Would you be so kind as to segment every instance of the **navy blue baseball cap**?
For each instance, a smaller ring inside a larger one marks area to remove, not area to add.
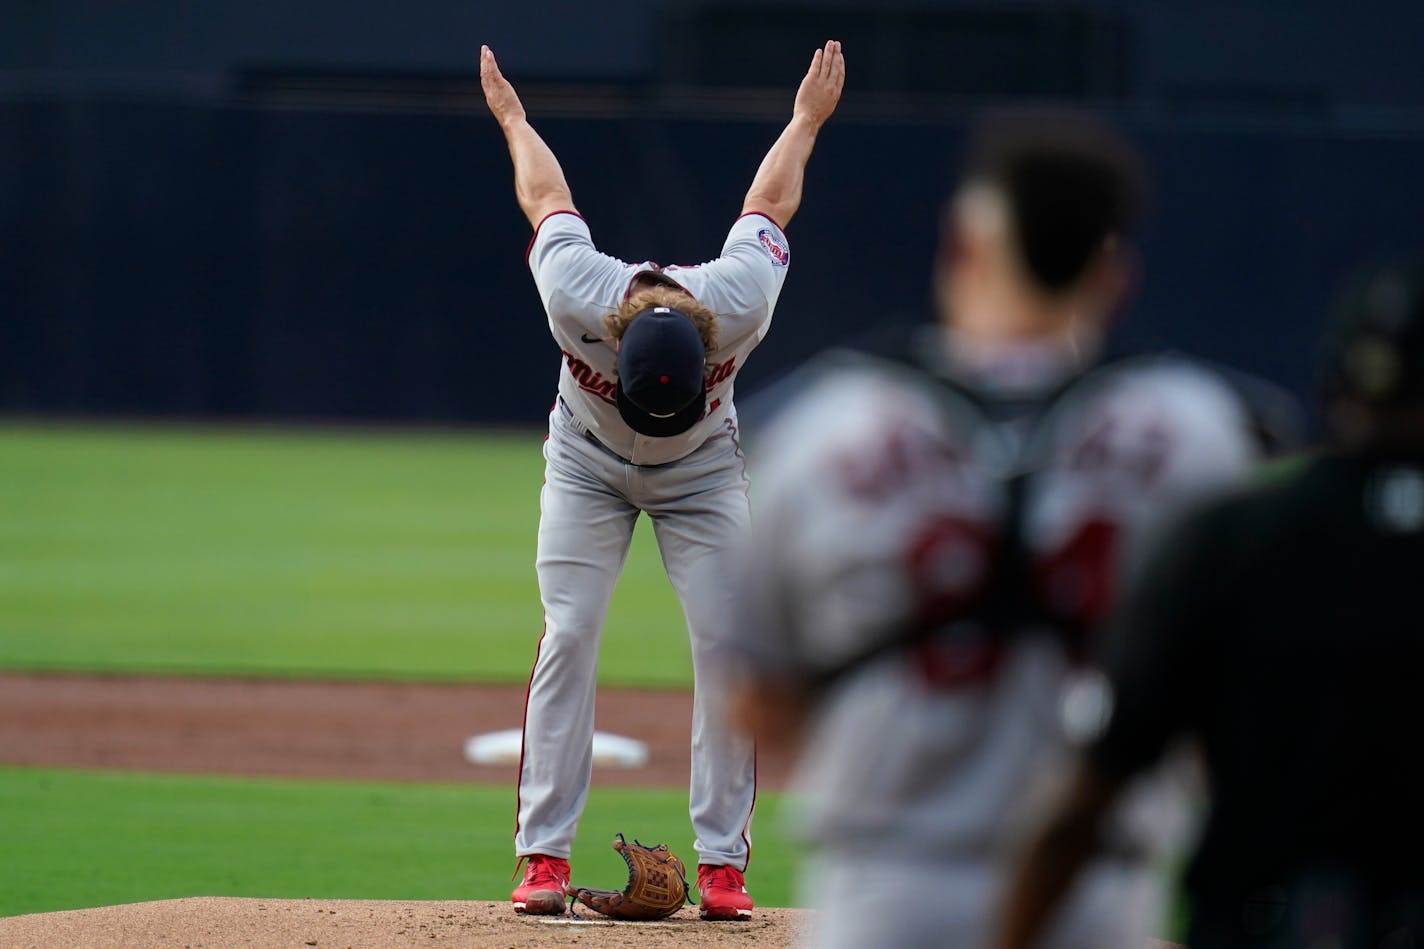
[[[668,437],[681,434],[691,428],[703,414],[705,407],[705,370],[706,354],[699,331],[690,318],[678,310],[663,306],[655,306],[642,311],[631,320],[619,343],[618,358],[617,406],[623,419],[637,433],[657,437]]]

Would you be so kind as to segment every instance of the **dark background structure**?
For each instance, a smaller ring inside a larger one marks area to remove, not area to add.
[[[529,231],[513,200],[507,153],[478,91],[478,46],[490,43],[563,163],[577,200],[603,249],[625,258],[694,263],[714,256],[762,154],[782,125],[811,49],[830,36],[844,41],[850,74],[841,110],[821,136],[791,235],[794,263],[772,332],[742,377],[744,390],[761,388],[805,357],[875,324],[925,317],[937,214],[952,180],[967,122],[984,107],[1027,101],[1091,105],[1123,123],[1148,154],[1155,187],[1142,243],[1143,279],[1121,331],[1131,342],[1164,343],[1256,373],[1311,401],[1311,361],[1333,287],[1360,259],[1420,246],[1424,206],[1424,5],[1413,2],[1107,0],[729,3],[706,0],[334,2],[11,0],[0,7],[0,412],[12,415],[121,415],[534,424],[551,401],[559,362],[522,257]]]

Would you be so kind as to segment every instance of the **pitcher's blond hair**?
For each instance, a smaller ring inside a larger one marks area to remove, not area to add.
[[[706,353],[710,355],[717,350],[718,326],[716,315],[685,291],[666,286],[648,286],[637,289],[620,304],[617,310],[605,315],[604,324],[608,335],[613,339],[621,339],[630,324],[638,314],[652,307],[662,306],[674,309],[686,315],[698,330]]]

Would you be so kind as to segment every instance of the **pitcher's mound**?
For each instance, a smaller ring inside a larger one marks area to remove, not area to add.
[[[587,911],[584,918],[516,916],[508,902],[434,901],[291,900],[201,897],[0,918],[0,945],[11,947],[91,946],[118,949],[256,947],[339,949],[376,946],[486,947],[528,949],[577,945],[581,949],[614,949],[743,945],[763,949],[791,947],[806,916],[805,910],[758,908],[749,922],[702,922],[691,905],[665,921],[653,923],[622,923],[602,920]]]

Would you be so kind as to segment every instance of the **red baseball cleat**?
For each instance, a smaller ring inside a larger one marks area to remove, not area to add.
[[[568,860],[540,854],[528,855],[522,882],[510,895],[516,913],[536,915],[555,915],[565,912],[565,889],[572,877]]]
[[[705,920],[747,920],[751,918],[754,904],[746,889],[743,872],[729,866],[703,864],[698,867],[698,886],[700,897],[700,917]]]

